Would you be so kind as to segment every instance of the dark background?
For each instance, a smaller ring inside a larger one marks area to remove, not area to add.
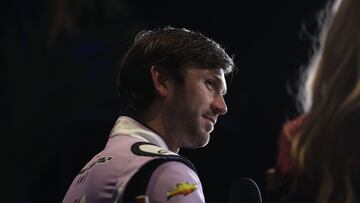
[[[1,63],[0,122],[2,139],[1,144],[1,182],[0,202],[26,203],[31,202],[60,202],[73,178],[87,161],[104,147],[109,133],[118,115],[118,100],[115,88],[118,60],[131,43],[136,33],[142,29],[169,25],[177,27],[184,27],[202,32],[224,46],[229,54],[234,55],[239,71],[234,75],[226,98],[229,111],[227,115],[219,120],[208,146],[197,150],[181,150],[180,153],[192,160],[199,173],[208,203],[228,202],[228,190],[231,182],[240,177],[249,177],[257,182],[264,195],[264,202],[269,202],[265,188],[264,176],[266,169],[273,166],[277,149],[277,139],[282,124],[287,120],[297,115],[294,97],[290,93],[296,86],[296,81],[300,68],[306,64],[310,55],[311,41],[305,30],[311,34],[315,32],[316,16],[319,10],[324,4],[326,0],[270,1],[224,1],[186,0],[181,1],[107,0],[56,0],[42,1],[9,0],[1,2]]]

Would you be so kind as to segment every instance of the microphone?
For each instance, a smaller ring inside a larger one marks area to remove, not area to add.
[[[231,203],[262,203],[262,199],[260,190],[258,186],[255,181],[249,178],[241,178],[236,180],[231,184],[229,192],[230,202]]]

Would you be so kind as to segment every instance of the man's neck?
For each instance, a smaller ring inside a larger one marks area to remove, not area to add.
[[[160,105],[161,104],[155,104],[154,102],[154,104],[150,106],[146,112],[145,111],[142,123],[143,122],[149,127],[158,133],[164,140],[168,146],[169,149],[173,152],[177,153],[179,150],[179,148],[175,140],[170,136],[170,133],[168,129],[166,129],[165,124],[166,121],[164,120],[163,111],[160,110],[162,109]]]

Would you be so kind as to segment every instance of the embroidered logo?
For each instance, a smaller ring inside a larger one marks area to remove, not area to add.
[[[81,170],[78,175],[82,174],[91,168],[95,165],[99,163],[105,163],[111,160],[113,158],[111,157],[102,157],[98,159],[90,164],[90,166],[88,166],[88,167]]]
[[[191,193],[197,189],[197,185],[193,183],[185,182],[180,183],[176,184],[176,187],[175,187],[166,193],[167,197],[167,201],[168,200],[173,197],[178,195],[182,195],[185,196]]]

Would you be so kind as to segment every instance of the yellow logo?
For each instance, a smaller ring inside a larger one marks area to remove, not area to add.
[[[181,182],[183,183],[179,183],[175,185],[177,186],[166,193],[167,197],[167,201],[168,200],[172,197],[176,196],[177,195],[183,195],[185,196],[191,193],[197,189],[197,185],[193,183],[185,182]]]

